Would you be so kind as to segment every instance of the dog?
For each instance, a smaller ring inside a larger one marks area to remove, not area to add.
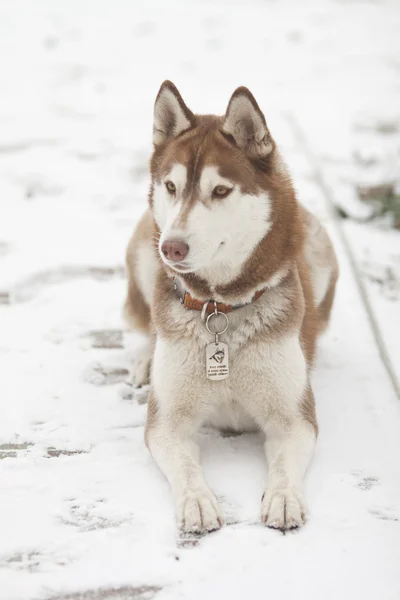
[[[173,82],[163,82],[154,105],[153,152],[150,162],[151,181],[148,206],[127,247],[128,292],[123,312],[130,326],[146,335],[148,343],[134,366],[133,381],[139,387],[150,382],[145,440],[154,459],[171,484],[179,527],[186,533],[205,533],[222,527],[222,512],[204,477],[194,436],[202,425],[241,432],[261,430],[265,435],[265,451],[268,464],[268,483],[261,501],[261,522],[269,527],[284,530],[300,527],[307,517],[302,483],[314,450],[318,429],[310,377],[317,338],[328,325],[339,268],[330,239],[318,219],[299,204],[287,170],[255,98],[246,87],[238,87],[231,97],[224,116],[196,115],[187,107]]]

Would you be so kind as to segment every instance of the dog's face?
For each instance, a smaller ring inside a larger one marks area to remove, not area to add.
[[[263,116],[250,92],[240,87],[232,96],[225,117],[197,116],[190,112],[173,84],[165,82],[161,88],[155,104],[154,135],[155,151],[151,162],[152,186],[150,202],[154,218],[160,232],[158,247],[161,258],[167,267],[178,273],[196,273],[207,278],[212,273],[217,273],[219,281],[230,280],[271,228],[271,200],[262,175],[257,167],[257,161],[267,160],[274,149],[274,142],[270,136]]]

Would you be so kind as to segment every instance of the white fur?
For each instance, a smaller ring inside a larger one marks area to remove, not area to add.
[[[205,347],[211,340],[197,312],[185,310],[178,302],[169,317],[174,321],[178,319],[183,330],[188,332],[178,344],[158,336],[153,364],[152,381],[158,404],[158,423],[149,442],[152,453],[171,483],[176,501],[178,518],[184,530],[194,531],[218,528],[222,518],[213,495],[204,481],[195,448],[191,439],[202,423],[237,429],[251,429],[255,423],[267,434],[266,451],[270,467],[269,483],[262,505],[262,521],[273,527],[289,528],[303,524],[305,510],[302,495],[302,478],[312,454],[315,438],[312,428],[302,417],[299,406],[308,384],[307,369],[297,334],[290,334],[276,341],[248,342],[285,308],[285,300],[277,290],[272,292],[268,301],[261,298],[257,319],[251,306],[229,315],[230,327],[220,340],[229,344],[231,365],[231,373],[227,380],[216,383],[205,378]]]
[[[188,219],[189,245],[192,251],[192,256],[187,256],[195,270],[213,286],[227,283],[236,277],[240,272],[243,264],[270,229],[271,225],[269,221],[270,211],[270,201],[266,193],[255,196],[243,193],[236,186],[226,199],[214,201],[210,210],[201,203],[197,203],[191,212]]]
[[[262,500],[261,511],[261,520],[271,527],[289,529],[300,526],[305,522],[306,510],[303,495],[303,478],[314,451],[315,443],[315,434],[309,425],[301,420],[296,421],[288,431],[273,422],[268,429],[265,446],[267,460],[269,467],[268,485]]]
[[[162,234],[160,244],[167,239],[171,239],[174,222],[178,217],[182,208],[182,193],[186,184],[187,174],[187,170],[185,166],[179,163],[175,163],[171,170],[164,179],[164,181],[154,185],[153,200],[153,214],[156,222]],[[171,195],[167,190],[165,183],[170,180],[176,185],[176,196]]]
[[[198,272],[200,276],[206,278],[212,286],[227,283],[239,274],[243,264],[263,237],[267,234],[272,225],[270,220],[271,206],[267,192],[257,195],[243,194],[239,186],[219,175],[217,167],[209,166],[204,168],[200,178],[200,195],[185,221],[180,218],[185,206],[181,196],[186,182],[186,168],[182,165],[176,163],[165,179],[173,182],[177,189],[175,198],[168,194],[163,183],[154,185],[154,213],[157,223],[161,230],[160,247],[165,240],[175,239],[185,241],[189,246],[189,252],[184,262],[185,271]],[[211,199],[212,190],[219,185],[227,186],[234,189],[225,199]],[[162,259],[179,272],[182,266],[169,263],[160,252]]]
[[[170,324],[165,339],[162,326],[157,333],[152,368],[152,388],[147,435],[147,442],[155,460],[172,485],[179,525],[186,532],[200,532],[220,528],[222,517],[215,497],[205,482],[199,460],[199,452],[193,438],[203,423],[240,430],[258,428],[266,434],[265,450],[269,468],[268,485],[261,504],[261,520],[269,526],[287,529],[304,523],[303,478],[314,449],[315,433],[313,426],[304,415],[302,403],[310,390],[308,368],[298,339],[305,306],[298,305],[294,314],[293,298],[303,299],[298,273],[293,269],[291,278],[285,279],[288,266],[283,264],[278,272],[261,285],[270,287],[256,302],[229,313],[229,328],[219,339],[229,345],[230,373],[226,380],[216,382],[206,379],[205,347],[214,339],[206,329],[198,311],[187,310],[177,301],[163,305],[163,316]],[[255,195],[244,194],[238,184],[220,176],[217,166],[206,166],[201,173],[198,188],[190,191],[198,197],[184,198],[188,174],[184,165],[175,164],[162,182],[154,182],[153,213],[161,232],[159,250],[162,260],[178,272],[196,272],[210,284],[212,291],[238,276],[246,260],[271,229],[271,202],[266,192]],[[245,93],[236,92],[230,102],[223,128],[248,155],[266,155],[273,146],[262,114]],[[155,144],[190,128],[190,113],[182,111],[176,96],[166,87],[155,104]],[[320,256],[322,234],[309,243],[309,260],[318,297],[322,298],[327,287],[326,258]],[[177,265],[168,262],[161,252],[161,244],[167,240],[179,240],[188,244],[189,250],[185,260]],[[219,185],[233,188],[227,198],[212,198],[213,189]],[[150,255],[144,251],[139,280],[140,286],[150,266]],[[175,184],[176,194],[169,194],[164,184],[169,180]],[[248,302],[256,290],[251,290],[236,302]],[[172,112],[174,127],[168,127]],[[170,340],[171,330],[177,333]],[[225,296],[222,301],[233,302]]]
[[[137,255],[135,268],[139,286],[142,293],[147,303],[151,304],[153,296],[157,269],[157,261],[154,248],[152,244],[152,240],[147,240],[140,243],[137,250]]]
[[[183,164],[179,163],[175,163],[169,173],[164,177],[164,183],[170,180],[175,184],[176,188],[176,195],[178,199],[183,192],[187,182],[187,168]]]
[[[321,303],[325,296],[327,292],[332,275],[332,267],[331,266],[327,267],[321,268],[316,267],[311,270],[313,288],[315,300],[317,306]]]
[[[150,340],[148,338],[141,347],[137,348],[134,360],[129,374],[128,383],[134,387],[139,388],[150,383],[149,382],[150,368],[153,355],[153,347]]]
[[[207,166],[203,168],[200,178],[200,183],[199,181],[201,198],[204,202],[205,201],[209,200],[215,187],[220,186],[225,186],[229,188],[233,188],[234,184],[231,180],[221,177],[218,171],[218,168],[214,166]]]
[[[268,373],[269,387],[279,389],[280,402],[284,402],[285,411],[291,411],[292,415],[296,413],[298,405],[303,395],[307,381],[307,365],[300,344],[298,334],[283,337],[283,338],[270,345],[265,345],[263,355],[259,353],[254,356],[254,361],[259,369],[267,369]]]
[[[325,296],[337,266],[335,255],[329,238],[325,229],[316,217],[304,209],[303,210],[307,231],[307,235],[304,250],[304,255],[310,268],[311,278],[315,301],[317,306],[321,303]]]
[[[192,388],[193,376],[192,366],[198,365],[198,352],[188,357],[185,353],[187,348],[185,344],[172,344],[158,336],[153,361],[152,382],[158,401],[158,416],[156,425],[149,431],[148,444],[155,460],[170,482],[175,500],[178,524],[186,532],[210,531],[220,527],[223,521],[215,496],[205,483],[199,463],[199,452],[197,446],[191,439],[199,425],[200,409],[200,396],[195,394]],[[182,418],[182,410],[186,411],[187,418]]]
[[[277,271],[265,282],[264,283],[262,287],[264,287],[271,288],[276,286],[287,276],[288,272],[288,268],[284,267],[282,268]]]

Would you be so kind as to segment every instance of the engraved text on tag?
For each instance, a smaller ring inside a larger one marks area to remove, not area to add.
[[[223,380],[229,376],[229,359],[228,346],[226,343],[218,342],[219,343],[214,342],[206,345],[206,370],[207,378],[211,380]]]

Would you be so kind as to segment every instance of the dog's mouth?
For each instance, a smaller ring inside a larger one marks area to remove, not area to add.
[[[182,274],[186,274],[198,271],[206,265],[202,264],[196,266],[187,261],[183,261],[175,262],[168,260],[160,251],[160,256],[164,264],[172,270],[177,273]],[[220,243],[211,257],[209,263],[213,259],[218,252],[220,248],[224,246],[225,241],[221,241]]]
[[[183,261],[175,262],[169,260],[164,256],[160,253],[160,256],[162,261],[164,265],[175,272],[180,273],[188,273],[197,270],[194,266],[187,261]]]
[[[170,268],[178,273],[187,273],[192,272],[197,269],[194,269],[193,267],[186,263],[174,263],[170,262],[166,263]]]

